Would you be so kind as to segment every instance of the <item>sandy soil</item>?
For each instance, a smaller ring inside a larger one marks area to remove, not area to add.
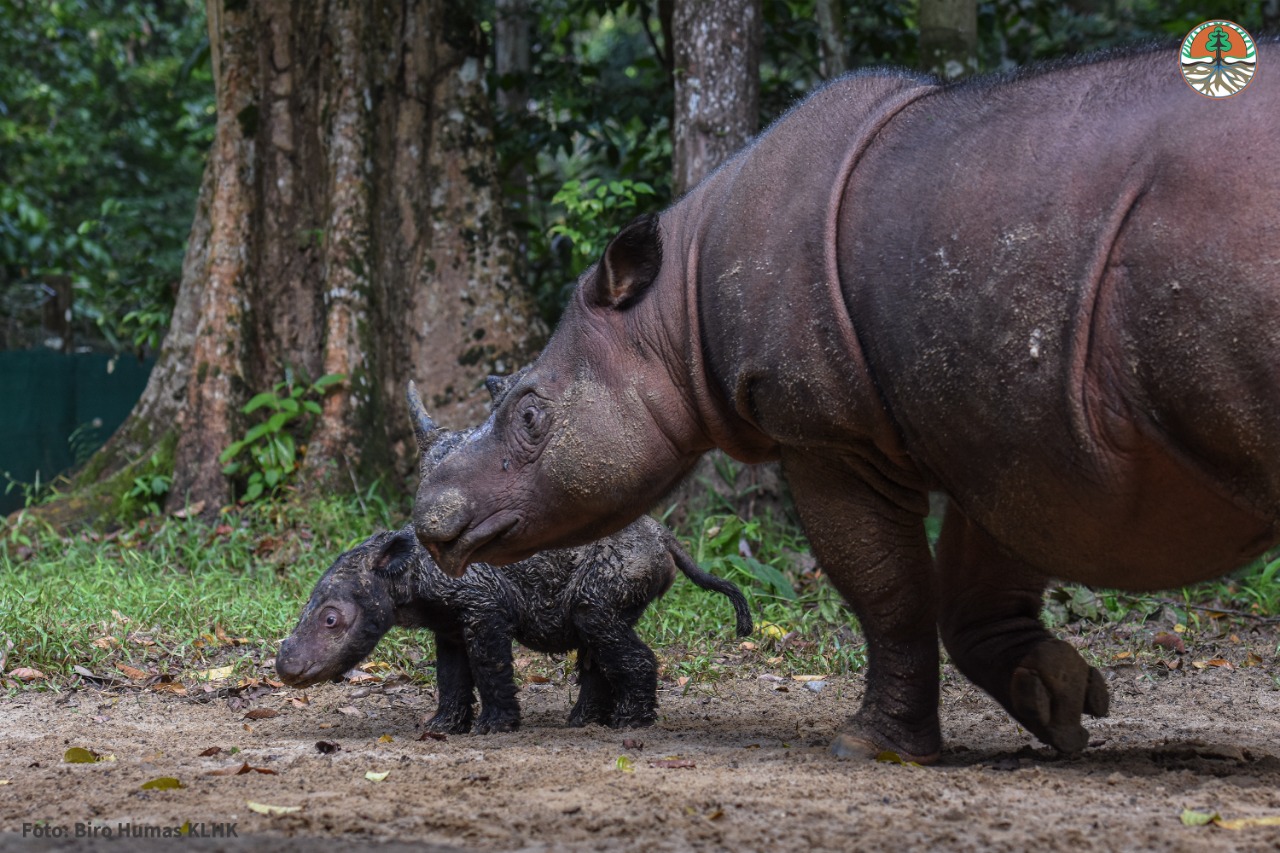
[[[821,690],[740,669],[711,684],[662,688],[659,725],[633,732],[563,727],[576,688],[567,684],[527,684],[521,691],[526,723],[519,733],[419,741],[420,721],[435,704],[431,691],[407,684],[328,685],[307,691],[309,705],[297,706],[301,692],[283,689],[256,696],[173,697],[145,691],[24,692],[0,702],[0,850],[49,849],[72,843],[98,850],[169,849],[173,841],[122,841],[119,825],[156,832],[186,823],[209,835],[230,824],[237,838],[185,840],[192,849],[336,849],[358,839],[393,849],[558,850],[1100,850],[1274,849],[1280,845],[1280,826],[1243,829],[1182,825],[1184,807],[1216,812],[1227,818],[1280,815],[1280,693],[1269,663],[1248,668],[1112,666],[1107,671],[1113,695],[1112,717],[1090,723],[1092,748],[1067,761],[1036,745],[992,701],[951,673],[944,673],[943,722],[947,746],[938,767],[834,761],[824,749],[862,692],[859,678],[829,679]],[[92,764],[65,763],[64,752],[75,745],[115,758]],[[141,790],[142,783],[169,775],[186,785],[178,790]],[[250,811],[249,802],[302,808],[290,814],[266,815]],[[245,762],[272,774],[207,775]],[[1260,638],[1253,646],[1270,661],[1275,638]],[[277,711],[276,717],[245,719],[255,708]],[[318,741],[338,743],[338,751],[322,755]],[[369,771],[389,773],[381,783],[364,778]],[[630,773],[618,767],[620,755],[630,758]]]

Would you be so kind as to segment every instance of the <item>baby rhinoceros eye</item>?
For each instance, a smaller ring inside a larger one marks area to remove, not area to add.
[[[324,625],[328,628],[332,628],[337,627],[340,621],[340,617],[336,610],[330,609],[324,613]]]

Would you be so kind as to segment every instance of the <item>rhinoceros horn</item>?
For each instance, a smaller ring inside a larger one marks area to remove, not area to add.
[[[441,430],[427,413],[420,398],[414,380],[409,380],[407,387],[407,399],[415,436],[420,452],[426,453],[439,437]]]

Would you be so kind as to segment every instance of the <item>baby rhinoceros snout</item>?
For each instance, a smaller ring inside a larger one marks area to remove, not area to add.
[[[297,643],[290,637],[282,642],[276,657],[275,668],[280,680],[290,687],[308,687],[316,680],[309,677],[317,668],[317,664],[300,653]]]

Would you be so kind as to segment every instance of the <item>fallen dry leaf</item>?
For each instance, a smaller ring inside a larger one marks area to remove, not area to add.
[[[377,739],[379,743],[390,743],[394,741],[394,738],[389,734],[385,733]]]
[[[365,773],[365,779],[374,782],[381,782],[385,780],[389,774],[390,771],[379,772],[369,771]]]
[[[1220,658],[1201,661],[1194,661],[1193,666],[1199,669],[1204,669],[1210,667],[1220,667],[1228,669],[1234,669],[1228,660]]]
[[[1156,633],[1152,641],[1154,645],[1180,654],[1185,653],[1185,644],[1182,638],[1174,633],[1164,631]]]
[[[1133,656],[1131,651],[1125,651],[1113,655],[1113,660],[1120,660],[1127,659]]]
[[[298,708],[304,707],[310,704],[310,700],[308,696],[304,694],[302,697],[292,697],[288,700],[291,705]]]
[[[16,667],[8,673],[10,677],[27,682],[46,679],[47,677],[44,673],[36,669],[29,667]]]
[[[220,680],[229,678],[234,674],[235,668],[234,664],[193,673],[190,676],[196,680],[203,681]]]
[[[102,756],[94,751],[80,747],[71,747],[65,751],[63,761],[66,763],[96,763],[103,760]]]
[[[117,664],[117,669],[129,678],[136,681],[148,680],[151,676],[148,672],[133,667],[126,664]]]
[[[199,757],[211,757],[219,754],[222,750],[222,748],[217,746],[212,746],[199,753]]]
[[[810,682],[823,680],[826,676],[818,675],[792,675],[792,680],[799,682]]]
[[[265,815],[282,815],[297,812],[301,810],[302,806],[283,806],[259,803],[254,801],[247,801],[247,805],[250,810]]]
[[[161,681],[151,686],[151,689],[158,692],[165,692],[181,696],[187,694],[186,687],[179,682],[173,681]]]
[[[353,706],[343,706],[336,709],[339,713],[350,716],[363,716],[361,711]]]
[[[188,506],[177,510],[172,513],[173,517],[179,519],[193,518],[198,516],[204,509],[206,505],[204,501],[197,501]]]
[[[273,718],[279,716],[280,712],[276,710],[267,708],[260,708],[249,711],[245,714],[243,719],[253,720],[257,720]]]
[[[163,790],[180,789],[186,787],[180,780],[174,777],[160,777],[141,784],[140,788],[144,790]]]
[[[537,674],[529,674],[526,678],[527,682],[538,684],[545,684],[550,682],[549,678],[545,676]]]
[[[105,650],[109,650],[115,646],[119,645],[119,641],[113,636],[107,635],[94,640],[91,645],[97,648]]]
[[[642,741],[632,738],[625,738],[622,744],[625,749],[642,750],[644,745]]]
[[[428,730],[423,732],[417,740],[427,740],[446,741],[447,737],[445,734]]]
[[[1250,652],[1247,656],[1245,661],[1241,663],[1241,667],[1250,667],[1260,665],[1264,663],[1264,661],[1262,657],[1252,652]]]

